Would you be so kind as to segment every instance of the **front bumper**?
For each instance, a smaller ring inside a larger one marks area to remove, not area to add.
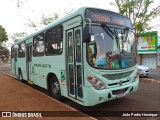
[[[137,80],[135,82],[127,84],[128,85],[124,85],[117,87],[106,89],[101,90],[97,90],[92,87],[90,87],[86,88],[86,98],[84,104],[86,106],[91,106],[102,103],[108,101],[118,98],[119,96],[119,95],[115,93],[121,91],[123,92],[125,96],[133,92],[137,91],[139,83],[139,78],[137,78]]]

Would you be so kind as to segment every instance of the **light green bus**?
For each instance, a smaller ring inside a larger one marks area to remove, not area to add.
[[[20,81],[28,81],[28,82],[49,90],[54,98],[60,100],[65,97],[85,106],[92,106],[98,104],[121,97],[125,96],[137,90],[139,83],[139,78],[137,72],[137,64],[135,51],[135,40],[132,26],[131,21],[127,18],[117,13],[101,9],[95,8],[91,8],[83,7],[69,14],[62,18],[55,21],[47,26],[43,29],[37,32],[32,34],[17,42],[11,47],[11,52],[12,70],[14,74],[18,77]]]

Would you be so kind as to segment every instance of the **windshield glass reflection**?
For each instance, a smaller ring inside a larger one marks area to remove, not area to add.
[[[132,66],[136,64],[136,58],[134,52],[135,52],[134,47],[134,43],[135,41],[133,32],[120,29],[116,29],[116,31],[114,35],[109,34],[100,26],[92,26],[92,32],[91,41],[87,46],[88,54],[87,58],[90,65],[97,68],[108,69],[115,69],[126,68]],[[115,29],[116,28],[111,28],[109,29],[113,31],[114,34]]]

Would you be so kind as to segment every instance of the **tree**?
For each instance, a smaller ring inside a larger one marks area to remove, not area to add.
[[[15,0],[18,2],[16,2],[18,10],[19,9],[20,9],[22,5],[23,4],[27,1],[29,0]]]
[[[5,27],[4,29],[0,24],[0,46],[1,44],[1,43],[6,42],[8,39],[7,32],[5,31]]]
[[[10,35],[10,38],[14,40],[12,41],[15,42],[27,36],[27,33],[23,32],[19,33],[17,33]]]
[[[149,21],[159,15],[160,15],[160,7],[159,5],[154,7],[154,8],[151,9],[151,6],[153,2],[154,4],[154,0],[115,0],[115,3],[111,3],[117,6],[120,14],[122,14],[126,16],[130,19],[133,25],[136,39],[136,43],[138,40],[138,35],[139,33],[144,31],[145,30],[150,28],[149,25]]]
[[[32,28],[37,31],[38,30],[42,27],[43,27],[49,24],[58,19],[60,14],[59,13],[55,13],[48,15],[44,14],[39,11],[39,13],[43,14],[41,16],[40,21],[35,21],[32,19],[25,18],[27,21],[25,25],[26,26],[30,27],[31,28]],[[24,7],[22,6],[29,0],[15,0],[17,5],[18,10],[21,10],[21,12],[23,8],[23,11],[26,11]],[[67,11],[64,13],[65,15],[68,14],[72,11],[74,10],[72,8],[71,10]],[[34,11],[33,9],[32,12]]]
[[[59,18],[60,14],[58,13],[54,13],[49,15],[43,15],[45,14],[42,15],[40,21],[38,22],[36,22],[32,20],[28,19],[28,21],[25,25],[29,27],[34,28],[36,31],[40,29],[40,28],[45,26],[51,23]],[[63,15],[66,15],[72,12],[74,10],[72,9],[70,10],[65,12]]]
[[[7,48],[1,45],[0,46],[0,56],[1,60],[3,60],[5,62],[8,60],[10,52],[9,51]]]
[[[59,14],[57,13],[52,14],[54,15],[45,15],[43,14],[40,21],[38,22],[33,21],[29,19],[28,18],[28,23],[24,24],[27,26],[33,28],[37,31],[38,30],[42,27],[47,25],[51,23],[59,18]]]
[[[42,16],[42,20],[40,24],[43,25],[47,25],[51,23],[59,18],[59,14],[58,13],[54,13],[52,17],[52,15],[45,16],[45,15]]]

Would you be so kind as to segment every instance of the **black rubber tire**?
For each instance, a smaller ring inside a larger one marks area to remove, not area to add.
[[[50,80],[50,86],[49,84],[50,90],[50,94],[51,92],[52,97],[60,101],[62,100],[61,89],[60,90],[60,85],[56,77],[54,76],[52,76]]]
[[[19,70],[18,75],[18,79],[20,82],[24,82],[23,77],[21,70]]]

